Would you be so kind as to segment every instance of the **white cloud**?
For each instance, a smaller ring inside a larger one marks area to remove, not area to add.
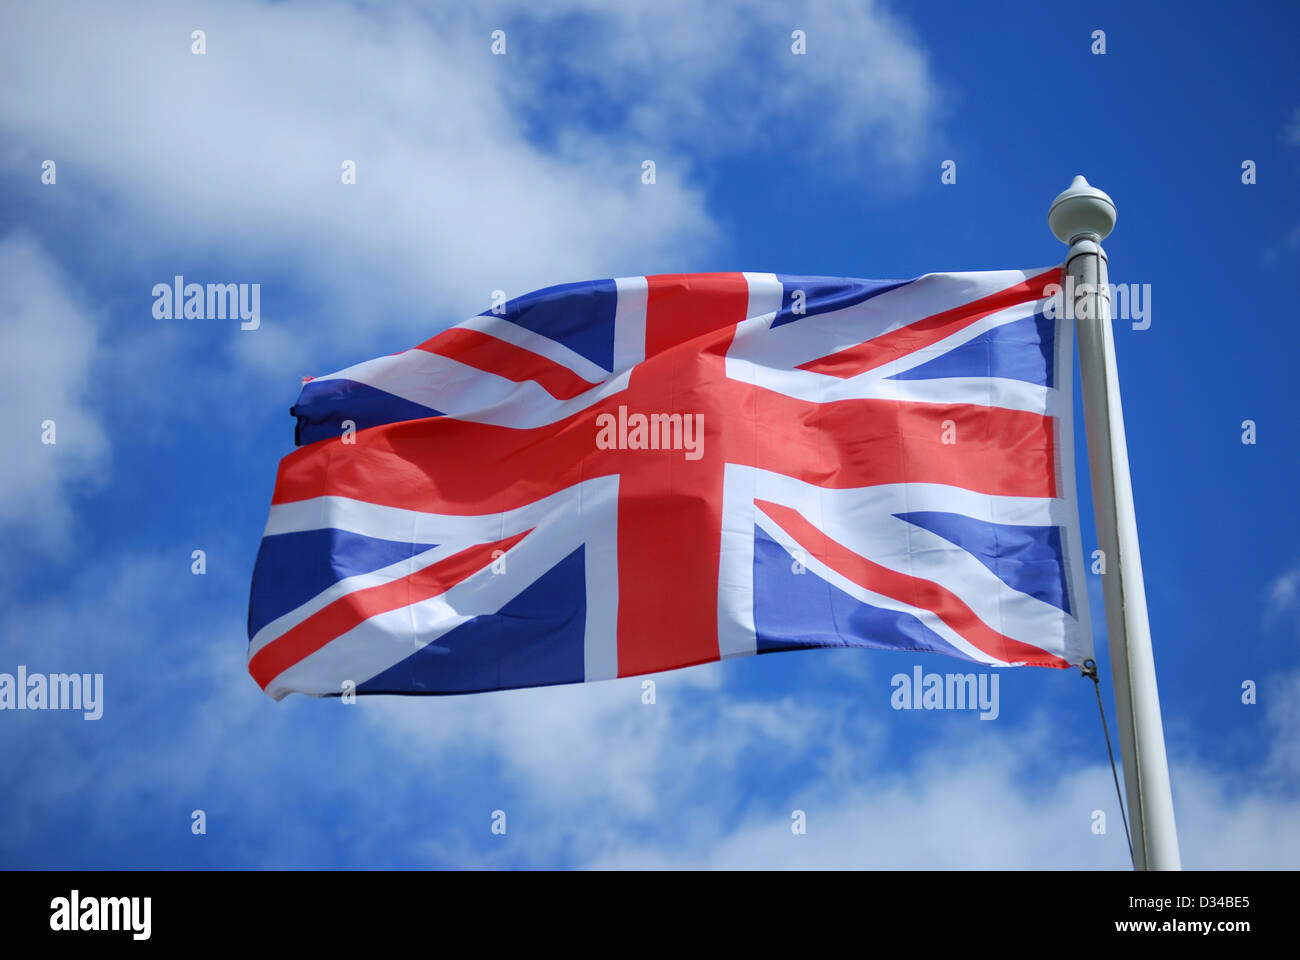
[[[1287,624],[1295,628],[1300,619],[1300,564],[1279,575],[1268,585],[1264,600],[1263,625],[1269,629],[1274,629],[1280,624]]]
[[[619,817],[634,820],[651,815],[679,793],[662,775],[665,764],[684,761],[680,755],[670,761],[669,754],[686,715],[700,707],[693,693],[703,691],[714,697],[721,680],[720,665],[655,677],[655,704],[642,703],[643,677],[572,687],[538,688],[453,698],[363,698],[357,705],[376,734],[407,759],[455,756],[469,748],[502,761],[507,779],[529,795],[554,806],[595,804],[618,812]],[[733,757],[739,748],[735,741],[763,725],[764,717],[752,714],[724,730],[732,745],[727,750]]]
[[[761,810],[713,836],[700,834],[683,844],[615,848],[595,860],[594,866],[617,867],[913,869],[917,868],[1122,867],[1127,856],[1108,769],[1092,765],[1062,772],[1041,785],[1024,781],[1029,760],[1043,757],[1023,736],[982,729],[979,737],[961,745],[937,745],[927,750],[905,769],[878,768],[868,778],[847,783],[812,781],[763,806]],[[1093,812],[1099,808],[1108,814],[1107,835],[1092,834]],[[793,810],[805,813],[807,834],[798,836],[791,830]]]
[[[839,157],[830,167],[858,172],[865,159],[896,167],[913,164],[934,137],[942,112],[940,91],[930,69],[928,54],[905,22],[877,0],[829,0],[796,6],[746,3],[739,0],[701,4],[683,0],[590,0],[537,9],[533,16],[563,19],[570,38],[593,54],[568,61],[569,69],[594,84],[605,100],[623,106],[614,120],[647,144],[685,144],[710,152],[742,152],[748,144],[791,136],[802,152]],[[795,29],[803,32],[805,54],[793,53]],[[533,9],[534,5],[505,3],[499,9]],[[575,10],[589,14],[574,25]],[[523,75],[530,84],[538,79],[531,73]]]
[[[1300,598],[1300,566],[1279,576],[1270,586],[1269,594],[1270,608],[1273,613],[1280,614],[1293,609]]]
[[[1296,107],[1293,111],[1283,131],[1283,137],[1286,142],[1292,145],[1300,145],[1300,107]]]
[[[1270,777],[1295,784],[1300,784],[1300,671],[1292,674],[1275,678],[1274,682],[1265,684],[1261,693],[1266,713],[1266,724],[1271,733],[1268,760],[1265,771]]]
[[[94,483],[105,464],[109,444],[93,403],[97,388],[89,377],[97,338],[91,313],[59,268],[31,236],[14,232],[0,240],[0,378],[5,390],[5,417],[10,434],[0,474],[0,526],[9,535],[48,550],[66,545],[72,519],[69,496],[78,485]],[[44,443],[45,421],[53,421],[53,444]]]
[[[538,148],[524,136],[497,77],[506,66],[489,55],[486,43],[462,42],[450,11],[435,15],[338,3],[228,3],[187,6],[140,2],[128,9],[84,3],[56,17],[49,6],[10,10],[0,47],[0,126],[14,146],[4,163],[14,178],[33,182],[42,159],[58,162],[59,180],[39,197],[64,217],[90,218],[117,266],[151,264],[164,282],[183,261],[212,263],[228,274],[193,280],[263,282],[263,324],[283,331],[288,318],[274,316],[275,283],[307,297],[314,315],[297,317],[291,333],[300,359],[346,335],[349,354],[386,336],[402,347],[452,319],[484,308],[497,287],[509,293],[700,253],[717,238],[698,191],[669,173],[652,189],[641,185],[639,162],[595,132],[570,154]],[[242,358],[283,366],[283,351],[275,337],[238,339]],[[190,31],[200,26],[207,31],[207,54],[191,54]],[[357,163],[357,185],[339,183],[344,160]]]
[[[511,811],[526,810],[529,827],[499,864],[577,862],[600,868],[1127,868],[1130,863],[1110,769],[1104,764],[1075,762],[1059,720],[1045,713],[1026,726],[937,724],[931,743],[905,761],[878,748],[898,736],[897,722],[850,718],[844,701],[794,691],[778,700],[739,696],[721,687],[692,691],[692,671],[660,676],[660,704],[640,705],[638,680],[433,701],[368,701],[368,718],[407,761],[456,768],[456,756],[494,757],[517,792]],[[1259,770],[1230,772],[1189,755],[1173,765],[1175,800],[1184,863],[1189,869],[1300,867],[1300,802],[1295,793],[1300,716],[1291,705],[1300,695],[1300,674],[1284,677],[1266,723],[1271,757]],[[428,844],[429,862],[470,864],[483,854],[448,842]],[[798,809],[807,815],[807,835],[791,833],[791,814]],[[1093,833],[1095,810],[1106,813],[1106,834]],[[726,664],[706,674],[724,680]]]
[[[775,125],[797,130],[804,147],[855,141],[891,163],[914,156],[935,123],[937,97],[924,51],[898,19],[876,3],[818,4],[806,10],[809,55],[792,56],[786,16],[744,4],[637,3],[534,5],[510,2],[471,11],[439,4],[386,7],[330,2],[168,4],[143,0],[110,8],[94,3],[47,4],[10,10],[0,44],[0,127],[13,146],[0,163],[18,184],[34,184],[41,160],[58,162],[58,186],[38,188],[41,208],[71,225],[92,222],[101,248],[117,266],[139,265],[164,282],[181,263],[207,263],[224,274],[190,280],[263,282],[264,333],[231,337],[240,360],[281,377],[325,356],[349,361],[376,344],[395,350],[487,305],[495,288],[513,295],[548,283],[665,269],[704,269],[722,239],[693,175],[689,154],[720,138],[737,154]],[[490,55],[489,24],[515,22],[506,57]],[[659,167],[653,188],[639,182],[648,148]],[[276,316],[274,303],[306,298],[299,316]],[[340,164],[356,161],[358,184],[340,184]],[[190,52],[193,29],[206,30],[206,55]],[[562,55],[565,39],[583,45],[581,55]],[[529,136],[530,117],[545,126],[545,136]],[[547,85],[546,77],[562,70],[570,83]],[[863,150],[843,151],[856,169]]]
[[[1129,859],[1109,768],[1089,764],[1034,783],[1026,780],[1025,769],[1043,754],[1018,755],[1016,739],[991,732],[957,750],[933,748],[919,758],[916,770],[882,771],[870,781],[835,790],[822,782],[735,824],[719,835],[699,832],[688,838],[669,837],[655,843],[613,843],[590,863],[597,867],[626,868],[1113,869],[1128,869]],[[1186,869],[1300,868],[1300,803],[1292,793],[1240,788],[1237,777],[1194,764],[1174,768],[1175,805],[1183,863]],[[802,809],[807,817],[807,835],[797,836],[791,832],[790,810]],[[1106,835],[1092,833],[1094,810],[1106,812]]]

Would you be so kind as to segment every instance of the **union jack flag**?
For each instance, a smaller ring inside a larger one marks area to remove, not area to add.
[[[299,448],[281,462],[251,588],[249,672],[268,694],[462,693],[640,675],[756,653],[839,646],[939,652],[988,665],[1075,666],[1092,655],[1072,462],[1071,328],[1045,307],[1061,267],[1037,271],[931,274],[903,282],[747,273],[648,276],[562,285],[527,294],[448,329],[415,348],[306,381],[295,407]]]

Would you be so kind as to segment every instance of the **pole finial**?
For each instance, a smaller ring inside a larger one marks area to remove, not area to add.
[[[1099,241],[1108,236],[1115,224],[1117,213],[1114,203],[1106,193],[1090,185],[1082,175],[1077,175],[1069,188],[1056,197],[1048,211],[1048,223],[1055,236],[1064,243],[1071,244],[1080,237],[1090,237]]]

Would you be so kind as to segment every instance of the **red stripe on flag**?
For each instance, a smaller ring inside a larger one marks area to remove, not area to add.
[[[338,637],[376,615],[426,600],[445,592],[491,562],[495,550],[508,551],[531,531],[524,532],[493,543],[477,544],[405,577],[350,593],[335,600],[269,643],[250,659],[248,671],[263,689],[277,676]]]
[[[799,544],[832,569],[864,588],[921,609],[932,611],[952,629],[975,647],[1004,662],[1066,668],[1070,663],[1042,649],[1005,636],[988,626],[954,593],[932,581],[899,573],[867,559],[834,540],[805,519],[796,509],[757,499],[755,504]]]
[[[859,398],[817,404],[766,389],[747,386],[738,389],[731,380],[727,387],[736,395],[720,441],[726,446],[725,460],[769,470],[832,489],[903,483],[930,483],[950,485],[999,496],[1056,497],[1054,438],[1055,419],[1035,412],[968,404],[946,404]]]
[[[447,357],[485,372],[517,382],[534,381],[556,399],[565,400],[579,395],[596,386],[561,364],[526,349],[476,330],[452,327],[418,347],[428,352]]]
[[[701,459],[688,461],[681,451],[627,450],[621,464],[617,537],[619,546],[618,672],[621,677],[715,661],[719,656],[717,620],[723,462],[715,451],[725,416],[713,395],[725,385],[725,355],[737,323],[745,319],[750,291],[743,274],[647,276],[646,360],[632,371],[628,390],[616,398],[636,413],[700,415],[704,433]]]
[[[646,343],[645,356],[649,358],[704,334],[739,323],[745,319],[748,307],[748,282],[742,273],[657,275],[647,277]]]
[[[1060,282],[1061,268],[1053,269],[991,295],[930,316],[848,348],[799,365],[800,369],[844,379],[850,378],[933,344],[991,314],[1018,304],[1043,299],[1046,285]]]
[[[658,458],[660,471],[642,469],[624,472],[620,478],[617,528],[619,597],[618,608],[618,676],[629,676],[710,662],[719,659],[717,628],[721,516],[721,464],[715,460],[684,461],[677,451]]]

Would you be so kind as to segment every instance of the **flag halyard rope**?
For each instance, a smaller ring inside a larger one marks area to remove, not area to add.
[[[1107,723],[1105,716],[1096,662],[1091,659],[1085,659],[1081,668],[1082,675],[1089,678],[1093,681],[1100,716],[1119,806],[1130,856],[1130,860],[1136,870],[1136,863],[1134,858],[1131,837],[1127,821],[1124,802],[1120,786]]]

